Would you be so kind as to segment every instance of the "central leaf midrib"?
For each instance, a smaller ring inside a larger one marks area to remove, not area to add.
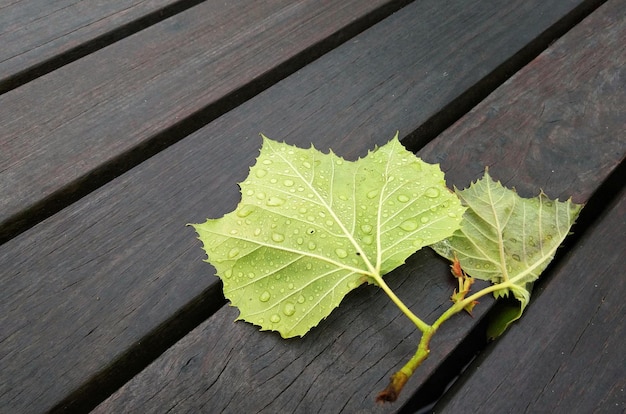
[[[300,173],[295,166],[278,152],[274,151],[294,172],[308,187],[319,201],[319,202],[327,211],[335,221],[345,235],[359,253],[361,258],[364,262],[369,270],[366,274],[373,276],[377,273],[377,269],[373,267],[369,259],[360,245],[350,232],[349,233],[344,224],[326,202],[319,192],[315,188],[312,184],[312,182],[308,182]],[[331,183],[334,181],[334,167],[333,168],[333,173],[330,179]],[[312,180],[315,178],[315,172],[313,169]],[[334,160],[331,159],[331,163],[334,165]],[[347,266],[342,266],[346,268],[352,268]],[[353,203],[357,201],[353,199]],[[314,161],[312,165],[315,165]],[[330,196],[332,200],[332,194]],[[345,162],[349,162],[344,160],[343,160]]]

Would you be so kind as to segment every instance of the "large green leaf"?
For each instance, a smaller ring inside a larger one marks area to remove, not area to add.
[[[463,270],[472,277],[491,282],[495,284],[507,281],[512,283],[511,288],[494,291],[495,297],[506,296],[511,292],[520,303],[518,311],[508,313],[500,323],[494,335],[498,335],[512,322],[520,317],[529,300],[532,285],[553,258],[558,247],[567,235],[582,206],[566,201],[550,200],[542,191],[537,197],[528,199],[522,198],[513,191],[492,180],[486,170],[484,177],[463,191],[456,191],[464,206],[468,207],[464,215],[460,230],[456,231],[453,236],[432,246],[440,254],[452,261],[457,256]]]
[[[464,210],[456,196],[446,188],[443,175],[438,166],[425,163],[403,148],[396,136],[392,141],[353,163],[332,154],[323,154],[313,148],[302,149],[264,138],[261,153],[246,180],[241,185],[242,200],[236,210],[219,219],[212,219],[194,226],[219,277],[223,280],[225,296],[240,310],[240,318],[260,326],[265,330],[278,330],[283,337],[302,336],[329,314],[348,292],[364,282],[371,282],[400,265],[416,250],[448,237],[458,228]]]

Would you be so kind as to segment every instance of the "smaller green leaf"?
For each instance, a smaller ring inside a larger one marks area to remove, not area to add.
[[[464,190],[456,192],[463,205],[468,207],[461,223],[461,229],[456,231],[453,236],[432,246],[436,252],[450,260],[454,259],[455,252],[463,270],[472,277],[497,284],[507,282],[508,287],[494,292],[495,297],[507,296],[511,292],[520,303],[519,312],[509,312],[504,321],[499,320],[500,328],[495,330],[500,333],[512,322],[520,317],[530,298],[532,285],[553,258],[558,247],[569,233],[571,227],[583,206],[568,201],[563,202],[549,199],[542,191],[537,197],[528,199],[519,197],[514,190],[507,189],[498,182],[493,181],[486,170],[483,178]]]

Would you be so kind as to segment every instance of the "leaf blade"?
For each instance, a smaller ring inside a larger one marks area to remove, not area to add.
[[[553,258],[557,250],[567,235],[582,207],[568,200],[564,202],[549,199],[542,191],[537,197],[527,199],[519,197],[514,190],[507,189],[498,182],[493,181],[486,170],[483,178],[457,193],[463,204],[467,207],[461,227],[453,236],[432,246],[436,252],[450,260],[456,255],[464,271],[472,277],[483,280],[490,281],[494,284],[508,282],[512,284],[509,289],[498,290],[494,294],[495,298],[505,296],[511,293],[520,303],[519,312],[507,315],[504,321],[499,321],[500,327],[495,330],[500,334],[512,322],[520,317],[529,301],[533,284]]]
[[[418,248],[449,236],[458,226],[464,210],[454,195],[446,189],[443,175],[437,166],[428,165],[403,148],[396,138],[353,163],[332,154],[323,154],[312,148],[305,150],[263,138],[261,153],[247,178],[241,185],[242,200],[237,209],[221,218],[194,225],[208,255],[224,285],[224,294],[240,311],[240,317],[265,329],[278,330],[283,337],[301,336],[329,315],[347,293],[365,281],[371,281],[398,266]]]

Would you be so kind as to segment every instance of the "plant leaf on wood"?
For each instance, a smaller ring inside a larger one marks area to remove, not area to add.
[[[242,199],[236,210],[219,219],[212,219],[194,226],[219,277],[223,280],[225,296],[240,310],[240,318],[260,326],[265,330],[277,330],[284,337],[302,336],[330,314],[348,292],[365,282],[375,283],[397,299],[382,280],[382,276],[402,264],[415,251],[452,235],[458,228],[464,209],[457,198],[445,185],[444,176],[438,166],[425,163],[404,148],[397,137],[353,163],[332,153],[324,154],[312,148],[302,149],[264,138],[261,153],[241,187]],[[410,313],[415,323],[423,323]]]
[[[582,207],[568,200],[564,202],[550,199],[542,192],[535,198],[522,198],[514,191],[504,187],[498,182],[493,181],[486,170],[483,178],[464,190],[456,192],[464,206],[468,207],[459,230],[452,237],[431,246],[441,255],[451,260],[457,257],[463,270],[473,278],[490,281],[500,287],[492,293],[496,298],[512,294],[520,303],[519,311],[508,315],[506,320],[500,320],[500,328],[496,330],[501,333],[510,323],[519,318],[529,301],[533,283],[543,271],[555,255],[557,249],[569,232]]]
[[[395,401],[408,379],[430,353],[430,341],[443,322],[463,310],[471,314],[480,297],[492,293],[497,298],[511,294],[520,302],[520,308],[503,313],[495,329],[496,336],[521,315],[529,300],[532,285],[553,258],[558,247],[567,235],[582,206],[566,201],[551,200],[542,192],[535,198],[525,199],[491,179],[486,169],[483,178],[464,190],[449,191],[438,165],[427,164],[403,148],[396,135],[390,142],[352,163],[332,153],[325,154],[313,149],[301,149],[263,137],[261,153],[241,187],[242,200],[234,211],[220,218],[193,225],[212,264],[223,282],[225,296],[240,310],[239,318],[260,326],[264,330],[276,330],[285,338],[304,335],[330,314],[348,292],[365,282],[378,285],[422,333],[415,355],[391,377],[390,384],[375,398],[379,402]],[[451,295],[452,304],[433,324],[427,324],[406,307],[381,277],[402,264],[414,252],[429,244],[441,255],[452,261],[452,273],[460,286]],[[489,281],[491,285],[475,293],[470,292],[474,278]]]

